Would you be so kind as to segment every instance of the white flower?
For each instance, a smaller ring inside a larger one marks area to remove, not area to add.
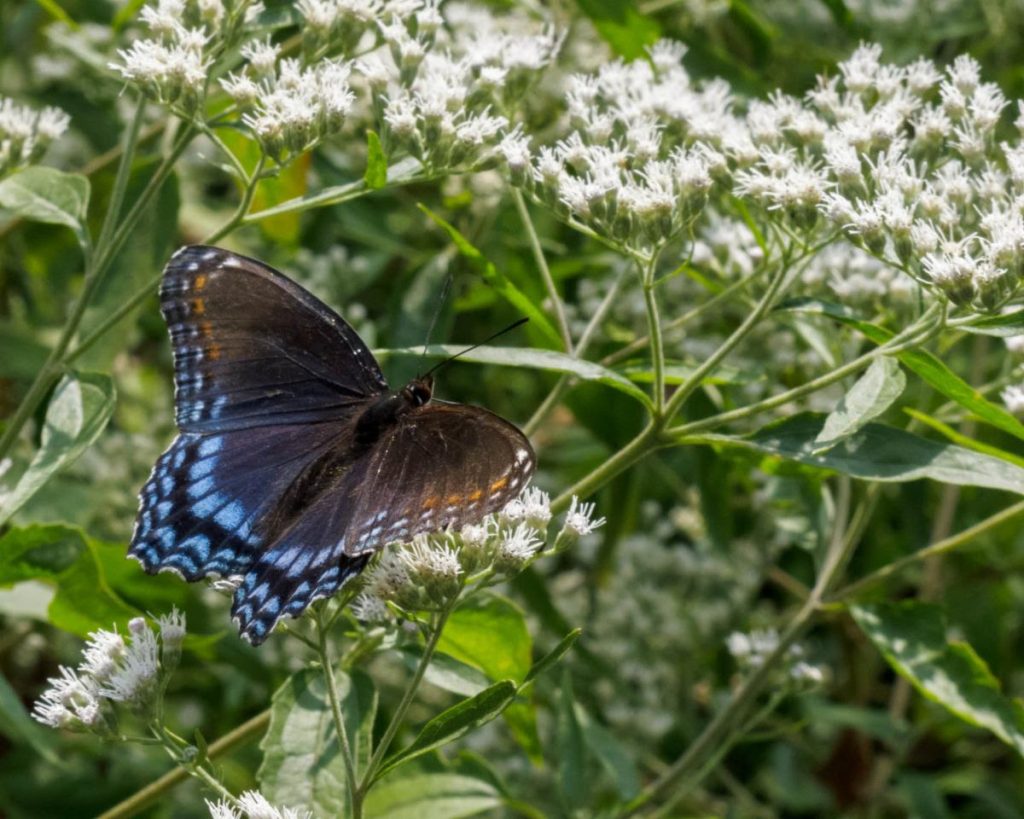
[[[272,43],[269,38],[265,41],[260,42],[254,41],[246,44],[240,50],[241,56],[246,59],[258,76],[265,76],[273,73],[280,51],[280,47]]]
[[[440,543],[426,536],[417,536],[407,547],[399,551],[398,555],[410,577],[416,580],[434,599],[446,597],[458,590],[458,579],[462,572],[457,550],[448,542]]]
[[[543,541],[537,537],[538,532],[527,523],[521,523],[513,529],[504,531],[501,537],[495,557],[494,564],[496,570],[508,574],[519,572],[543,545]]]
[[[119,633],[102,630],[89,633],[89,639],[83,650],[83,662],[80,668],[81,672],[90,676],[101,685],[107,682],[116,671],[123,660],[127,650],[124,640]]]
[[[570,507],[566,515],[562,532],[572,537],[577,538],[591,534],[606,523],[604,516],[594,520],[593,516],[596,507],[595,503],[580,503],[577,497],[573,496],[571,500]]]
[[[121,665],[110,677],[101,690],[103,696],[116,701],[134,702],[142,705],[153,692],[159,669],[159,655],[156,635],[147,625],[143,618],[133,618],[128,625],[131,636],[131,642],[127,649]]]
[[[1004,389],[1001,393],[1001,397],[1005,405],[1010,412],[1016,415],[1024,415],[1024,386],[1020,385],[1014,385]]]
[[[233,807],[227,800],[222,800],[216,803],[206,800],[207,807],[210,812],[211,819],[312,819],[312,813],[285,807],[277,807],[268,802],[258,791],[245,791],[237,799],[238,808]]]
[[[394,617],[382,599],[374,594],[364,591],[357,596],[351,606],[352,614],[359,620],[366,623],[385,623],[393,621]]]
[[[173,606],[170,614],[159,616],[158,621],[160,632],[160,638],[164,649],[179,647],[183,641],[186,634],[186,619],[185,614],[179,611]]]
[[[49,687],[34,705],[32,716],[37,720],[51,727],[78,730],[96,727],[101,722],[101,708],[94,681],[86,675],[81,676],[72,669],[60,666],[61,677],[47,679]]]

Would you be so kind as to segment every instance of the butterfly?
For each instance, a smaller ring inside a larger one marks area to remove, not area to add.
[[[365,567],[374,552],[390,542],[412,539],[416,534],[472,524],[502,507],[525,487],[536,465],[530,442],[516,427],[490,411],[470,405],[433,400],[433,378],[418,376],[397,392],[390,389],[374,356],[347,322],[297,283],[262,262],[215,247],[185,246],[174,254],[161,276],[160,303],[173,347],[177,437],[159,458],[140,493],[140,507],[128,553],[149,573],[171,570],[190,582],[209,576],[238,579],[231,612],[243,638],[256,645],[264,641],[281,617],[300,615],[314,600],[332,595]]]

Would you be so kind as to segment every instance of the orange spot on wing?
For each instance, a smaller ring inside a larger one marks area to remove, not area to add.
[[[492,493],[496,492],[502,489],[507,486],[508,482],[508,478],[506,477],[498,480],[491,484],[490,489]]]
[[[440,496],[430,496],[423,501],[422,506],[423,509],[431,509],[437,506],[440,500]]]
[[[446,500],[447,504],[452,505],[457,504],[461,502],[464,496],[457,494],[453,494],[448,496]]]
[[[215,343],[211,343],[206,352],[206,353],[211,360],[218,360],[221,356],[221,349],[220,345]]]
[[[205,302],[203,298],[198,298],[193,300],[192,305],[193,310],[195,314],[200,316],[205,314]]]
[[[483,491],[478,489],[473,492],[468,496],[468,500],[472,502],[473,501],[478,501],[483,495]]]
[[[205,338],[209,338],[213,335],[212,325],[209,321],[201,321],[198,326],[198,331],[201,337]]]
[[[196,276],[195,285],[194,284],[196,290],[201,291],[205,286],[208,280],[208,276],[205,274],[200,274]]]

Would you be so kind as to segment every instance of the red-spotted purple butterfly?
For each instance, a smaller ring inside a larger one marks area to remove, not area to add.
[[[150,574],[169,569],[191,582],[208,576],[241,577],[231,609],[242,636],[254,644],[262,643],[282,616],[299,616],[314,600],[331,595],[363,569],[374,551],[391,541],[406,540],[419,533],[470,524],[501,508],[524,488],[535,468],[535,455],[526,437],[510,423],[480,407],[432,400],[432,377],[416,378],[398,392],[390,390],[373,355],[344,319],[294,282],[263,263],[214,247],[185,246],[172,257],[163,274],[159,297],[174,351],[176,418],[180,433],[157,462],[140,495],[140,508],[129,552]]]

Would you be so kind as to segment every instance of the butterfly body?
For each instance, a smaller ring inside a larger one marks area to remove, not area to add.
[[[483,408],[434,400],[431,378],[415,379],[399,391],[390,390],[373,356],[343,319],[285,276],[260,262],[216,248],[189,246],[175,254],[164,273],[160,299],[175,354],[176,416],[180,433],[155,466],[145,486],[129,552],[150,572],[171,570],[192,581],[211,575],[240,578],[232,610],[244,638],[260,643],[282,616],[297,616],[316,598],[332,595],[385,544],[449,526],[465,526],[500,508],[524,488],[535,466],[530,442],[512,425]]]

